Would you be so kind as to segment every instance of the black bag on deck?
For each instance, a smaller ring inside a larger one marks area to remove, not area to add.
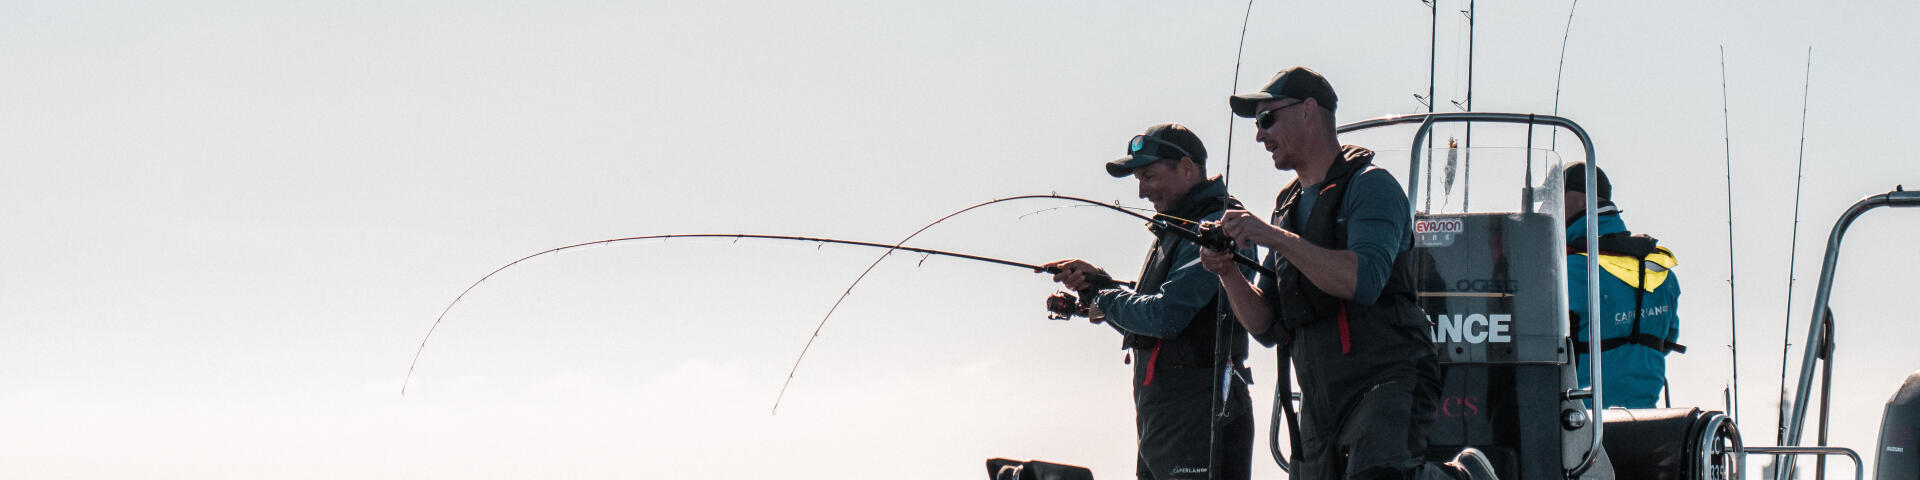
[[[1019,461],[1002,458],[994,458],[986,461],[989,478],[993,480],[1093,480],[1091,470],[1083,467],[1051,463],[1040,461]]]

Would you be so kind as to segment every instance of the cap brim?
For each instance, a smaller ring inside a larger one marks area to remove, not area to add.
[[[1151,155],[1139,154],[1137,155],[1124,156],[1112,161],[1108,162],[1105,166],[1108,173],[1115,178],[1122,178],[1131,175],[1133,171],[1162,159]]]
[[[1277,98],[1267,92],[1262,91],[1235,95],[1230,97],[1230,106],[1234,114],[1240,117],[1247,118],[1253,118],[1258,112],[1254,111],[1260,102]]]

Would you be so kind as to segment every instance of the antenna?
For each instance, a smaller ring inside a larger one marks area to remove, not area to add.
[[[1727,208],[1728,220],[1729,293],[1730,363],[1731,370],[1730,417],[1737,422],[1739,410],[1738,405],[1738,396],[1737,307],[1735,281],[1733,206],[1731,190],[1730,114],[1728,107],[1724,46],[1720,46],[1723,95],[1723,140],[1725,144]]]
[[[1807,100],[1810,89],[1811,55],[1812,47],[1808,47],[1806,76],[1803,82],[1803,111],[1798,165],[1796,169],[1796,190],[1792,232],[1790,239],[1789,282],[1787,292],[1786,325],[1783,325],[1783,342],[1781,375],[1780,380],[1781,409],[1777,428],[1781,443],[1786,442],[1787,391],[1785,381],[1787,369],[1791,317],[1792,289],[1795,279],[1793,270],[1796,263],[1797,251],[1797,229],[1799,222],[1799,216],[1802,180],[1804,175],[1804,155]],[[1776,478],[1790,470],[1792,464],[1783,462],[1791,462],[1791,458],[1776,455],[1774,463]]]

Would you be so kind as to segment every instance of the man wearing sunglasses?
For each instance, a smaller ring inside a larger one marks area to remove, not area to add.
[[[1264,245],[1271,252],[1265,262],[1280,275],[1250,283],[1227,253],[1208,249],[1201,254],[1205,268],[1217,274],[1238,320],[1263,344],[1287,347],[1301,386],[1301,444],[1295,452],[1292,479],[1492,479],[1492,468],[1478,451],[1470,449],[1446,465],[1423,460],[1440,390],[1440,369],[1424,313],[1414,302],[1411,268],[1410,204],[1392,174],[1372,165],[1372,150],[1338,143],[1334,113],[1338,99],[1326,79],[1309,68],[1295,67],[1281,71],[1260,91],[1232,96],[1229,103],[1237,116],[1255,118],[1256,137],[1270,153],[1276,169],[1294,171],[1298,177],[1280,192],[1270,224],[1240,208],[1225,212],[1219,226],[1240,246]]]
[[[1060,270],[1054,279],[1092,299],[1091,318],[1119,330],[1134,370],[1133,381],[1139,451],[1136,474],[1139,479],[1248,479],[1251,460],[1253,425],[1246,383],[1232,380],[1226,409],[1230,418],[1224,431],[1222,471],[1210,476],[1210,447],[1213,371],[1219,284],[1217,277],[1200,267],[1200,247],[1170,232],[1159,232],[1135,289],[1114,285],[1104,271],[1082,260],[1070,259],[1045,264]],[[1202,221],[1217,221],[1227,208],[1241,208],[1239,202],[1229,197],[1223,180],[1205,176],[1206,151],[1198,136],[1182,125],[1158,124],[1129,140],[1127,155],[1106,164],[1106,171],[1115,178],[1136,177],[1139,197],[1151,200],[1160,218],[1190,230]],[[1228,322],[1232,368],[1244,375],[1247,338],[1236,322]]]

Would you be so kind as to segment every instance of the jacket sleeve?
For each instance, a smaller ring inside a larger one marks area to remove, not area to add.
[[[1356,304],[1372,305],[1388,281],[1395,258],[1411,233],[1409,225],[1409,203],[1403,192],[1390,174],[1383,170],[1369,170],[1359,175],[1350,188],[1346,208],[1347,248],[1355,253],[1357,260],[1355,286],[1351,299]]]
[[[1124,289],[1108,289],[1101,292],[1095,300],[1106,317],[1106,321],[1125,331],[1157,338],[1169,339],[1178,337],[1186,328],[1199,309],[1214,299],[1219,289],[1219,278],[1200,265],[1199,247],[1190,242],[1182,241],[1176,252],[1174,265],[1156,294],[1140,294]],[[1217,220],[1222,216],[1218,213],[1208,216],[1205,220]],[[1253,257],[1252,248],[1241,252]],[[1250,273],[1250,269],[1242,267],[1242,275]]]
[[[1278,304],[1280,296],[1277,291],[1277,282],[1272,276],[1261,273],[1256,273],[1254,283],[1261,293],[1261,301],[1266,303],[1273,313],[1272,325],[1264,332],[1259,334],[1250,334],[1252,338],[1268,348],[1288,341],[1288,332],[1278,319],[1279,311]],[[1263,266],[1270,270],[1278,270],[1279,263],[1278,254],[1269,252],[1263,262]]]

